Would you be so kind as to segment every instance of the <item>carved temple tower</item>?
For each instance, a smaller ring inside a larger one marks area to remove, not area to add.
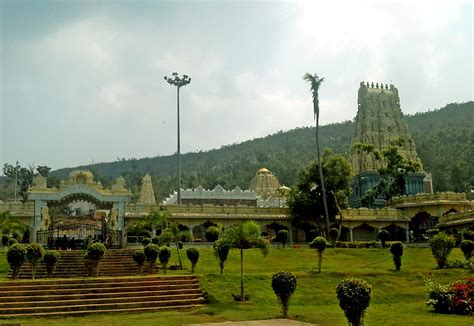
[[[416,151],[414,142],[410,134],[401,110],[398,89],[392,85],[368,83],[361,82],[358,94],[358,111],[355,120],[355,125],[352,143],[365,143],[373,145],[375,149],[381,152],[389,147],[393,141],[402,139],[403,141],[399,150],[402,155],[409,160],[416,161],[422,166]],[[353,192],[350,201],[351,206],[356,207],[360,206],[360,198],[380,180],[380,176],[377,171],[384,162],[375,159],[372,153],[358,153],[353,150],[351,154],[351,162],[354,175],[353,182]],[[426,173],[421,172],[410,175],[407,181],[405,191],[408,195],[424,192],[423,183]],[[376,202],[376,206],[383,206],[385,202],[381,199]]]
[[[152,205],[156,205],[156,201],[155,197],[152,183],[151,178],[149,174],[146,174],[143,178],[138,203],[143,204]]]

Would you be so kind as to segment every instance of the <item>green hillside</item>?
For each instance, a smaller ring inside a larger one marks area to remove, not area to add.
[[[261,138],[245,141],[239,144],[228,145],[210,151],[182,154],[182,183],[184,188],[193,188],[200,184],[205,188],[212,188],[219,184],[228,189],[238,186],[246,190],[254,174],[262,166],[269,168],[279,179],[282,184],[293,185],[300,170],[315,158],[315,128],[304,127],[277,133]],[[460,104],[450,104],[438,110],[407,116],[406,120],[417,146],[418,153],[424,165],[424,169],[432,174],[435,191],[452,191],[467,192],[474,188],[474,101]],[[144,172],[151,173],[157,198],[161,201],[177,187],[176,155],[159,157],[134,160],[122,160],[114,162],[80,166],[75,168],[91,170],[102,183],[107,186],[119,175],[123,176],[132,192],[136,197]],[[330,148],[337,153],[349,153],[354,122],[347,121],[340,123],[322,126],[320,132],[322,148]],[[52,176],[65,180],[72,168],[53,171]]]

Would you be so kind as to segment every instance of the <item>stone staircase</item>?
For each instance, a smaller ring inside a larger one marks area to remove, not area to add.
[[[130,249],[108,249],[99,266],[99,276],[134,276],[138,275],[138,268],[132,257],[136,250]],[[71,251],[64,251],[60,252],[61,257],[59,263],[53,276],[55,278],[68,278],[87,277],[88,275],[84,262],[83,256],[85,252],[81,250],[75,250]],[[20,270],[19,279],[31,279],[31,265],[29,262],[25,262]],[[45,278],[47,277],[45,265],[41,262],[37,266],[35,278]],[[159,271],[157,267],[155,271]]]
[[[33,316],[56,316],[81,315],[95,313],[136,312],[151,311],[156,311],[168,309],[185,309],[201,306],[206,303],[196,277],[190,276],[164,276],[160,277],[154,276],[130,277],[98,278],[66,279],[58,279],[0,282],[0,318],[7,318]]]

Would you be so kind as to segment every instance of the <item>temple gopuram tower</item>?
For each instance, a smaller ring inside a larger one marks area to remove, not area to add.
[[[143,204],[152,205],[156,205],[156,201],[155,197],[152,183],[151,178],[149,174],[146,174],[143,178],[138,203]]]
[[[398,151],[408,160],[416,161],[422,166],[416,151],[414,142],[410,134],[401,110],[398,89],[392,85],[368,83],[361,82],[358,94],[358,111],[355,120],[355,125],[352,143],[364,143],[373,145],[375,149],[381,152],[390,147],[392,142],[401,139],[405,140]],[[361,197],[381,179],[377,170],[385,163],[375,159],[373,153],[358,153],[352,150],[351,157],[352,170],[354,174],[352,195],[349,201],[352,207],[359,207]],[[423,183],[426,173],[422,171],[411,175],[407,180],[405,192],[409,195],[424,192]],[[376,206],[382,206],[386,203],[382,198],[376,201]]]
[[[277,192],[280,185],[277,177],[272,174],[269,170],[263,167],[257,171],[255,176],[251,181],[249,189],[253,191],[264,198],[266,198],[277,195]]]

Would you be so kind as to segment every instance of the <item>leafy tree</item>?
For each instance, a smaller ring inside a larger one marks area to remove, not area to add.
[[[140,251],[136,251],[133,255],[133,259],[134,261],[137,265],[139,270],[139,274],[143,274],[143,267],[146,260],[146,256],[144,252]]]
[[[47,166],[38,166],[36,169],[39,174],[44,177],[47,178],[50,170],[51,170],[51,168]]]
[[[32,270],[32,279],[35,279],[36,269],[37,265],[42,258],[43,258],[45,251],[43,247],[39,244],[35,243],[29,245],[26,249],[26,258],[31,262]]]
[[[5,212],[0,212],[0,228],[3,234],[22,234],[28,229],[28,225],[21,222],[19,218],[12,216],[11,215],[8,211],[3,211]]]
[[[340,234],[339,229],[335,228],[331,228],[329,231],[329,235],[332,243],[332,245],[335,249],[336,245],[336,242],[339,237]]]
[[[287,230],[281,229],[283,230],[279,230],[277,234],[277,241],[282,244],[283,248],[285,248],[287,241],[288,243],[289,236],[289,232]]]
[[[283,315],[285,319],[288,315],[288,311],[289,303],[290,299],[296,288],[297,284],[297,280],[295,276],[290,272],[281,271],[273,275],[272,280],[272,288],[282,305]]]
[[[10,164],[5,163],[3,169],[3,174],[8,177],[11,181],[15,182],[15,179],[18,187],[17,189],[18,193],[22,198],[24,202],[27,201],[27,192],[32,183],[33,179],[34,172],[34,168],[31,166],[27,168],[19,166],[18,163],[14,166]]]
[[[198,249],[197,248],[189,247],[186,252],[187,256],[191,263],[192,267],[192,273],[194,273],[195,267],[198,261],[200,253]]]
[[[386,230],[383,229],[378,232],[377,237],[381,242],[382,247],[386,248],[386,243],[390,238],[390,233]]]
[[[336,289],[336,291],[340,306],[344,313],[348,321],[350,326],[358,326],[363,325],[363,319],[365,314],[365,310],[369,307],[371,296],[371,286],[366,281],[355,278],[347,278],[340,282]]]
[[[26,256],[26,249],[24,245],[17,243],[15,243],[10,246],[7,252],[7,260],[12,270],[12,275],[14,279],[17,279],[20,272],[21,267],[23,264],[25,260]]]
[[[43,261],[45,264],[48,277],[52,277],[52,273],[53,274],[60,259],[60,253],[54,250],[47,250],[44,255],[43,257]]]
[[[206,234],[205,235],[208,242],[214,242],[218,239],[219,235],[219,229],[215,226],[211,226],[206,230]]]
[[[375,159],[383,163],[381,167],[377,171],[382,177],[373,188],[367,191],[363,196],[361,200],[361,204],[366,207],[371,207],[374,203],[376,198],[380,196],[387,200],[397,196],[405,195],[405,191],[406,179],[409,174],[416,172],[420,170],[420,166],[418,162],[409,160],[401,155],[400,149],[407,140],[403,139],[392,141],[391,146],[381,152],[375,149],[375,147],[371,144],[357,143],[353,144],[353,148],[358,152],[372,153]]]
[[[395,241],[397,242],[392,243],[390,247],[390,251],[392,254],[395,267],[397,271],[399,271],[401,266],[401,258],[403,254],[403,248],[404,250],[403,243],[399,241]]]
[[[245,301],[246,299],[244,293],[244,258],[243,254],[244,250],[254,247],[260,248],[264,256],[268,255],[269,247],[268,243],[261,235],[261,230],[259,225],[253,221],[239,223],[226,230],[224,234],[224,241],[232,248],[236,248],[240,250],[240,266],[241,282],[240,301]]]
[[[321,78],[316,74],[312,75],[308,73],[306,73],[303,78],[304,80],[308,81],[311,85],[310,89],[312,93],[313,102],[314,116],[316,123],[316,136],[317,158],[317,162],[321,189],[323,202],[325,222],[325,226],[326,234],[330,233],[329,232],[329,215],[327,203],[326,192],[325,187],[324,176],[321,161],[320,149],[319,138],[319,117],[320,113],[319,106],[319,89],[321,85],[325,78]]]
[[[224,239],[220,239],[216,241],[215,241],[213,245],[214,253],[215,257],[219,259],[220,271],[221,276],[223,274],[224,264],[227,259],[230,248],[230,246]]]
[[[165,275],[167,271],[167,266],[169,262],[171,255],[171,250],[169,247],[165,246],[164,246],[160,248],[159,253],[159,259],[163,269],[164,273]]]
[[[316,222],[320,231],[325,229],[320,225],[324,219],[324,209],[321,204],[322,200],[321,184],[318,172],[319,168],[318,163],[312,163],[300,173],[298,181],[295,187],[291,191],[287,202],[293,221],[296,225],[305,221],[312,220]],[[324,173],[326,177],[326,187],[329,193],[333,194],[327,200],[329,213],[331,220],[335,220],[336,215],[339,213],[339,208],[347,206],[347,197],[350,193],[351,169],[349,162],[343,155],[334,154],[327,150],[323,156],[322,162]]]
[[[460,248],[464,255],[466,260],[469,262],[470,261],[472,257],[472,253],[474,249],[474,241],[470,240],[463,240],[460,245]]]
[[[155,266],[160,250],[159,246],[155,244],[149,243],[144,249],[144,253],[146,257],[146,259],[149,263],[149,268],[151,275],[155,274]]]
[[[448,261],[449,253],[450,255],[452,249],[455,245],[455,239],[451,236],[445,234],[445,233],[441,232],[429,239],[429,242],[433,256],[437,263],[439,268],[443,268],[447,265]]]
[[[314,249],[317,251],[318,263],[318,273],[321,273],[322,257],[323,253],[327,246],[327,243],[325,238],[323,237],[316,237],[310,244],[310,248]]]
[[[156,230],[158,227],[161,229],[162,233],[166,227],[167,223],[168,225],[168,220],[171,216],[170,212],[168,211],[154,211],[147,216],[146,221],[147,226],[151,229],[152,233],[152,237],[156,236]]]

